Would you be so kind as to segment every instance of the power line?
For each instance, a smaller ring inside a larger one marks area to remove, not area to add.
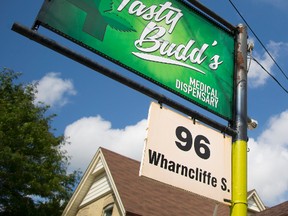
[[[242,15],[235,5],[234,6],[233,2],[230,0],[229,1],[233,7],[245,23],[255,37],[267,53],[269,56],[273,61],[278,68],[288,81],[288,78],[284,71],[282,69],[276,61],[271,54],[267,49],[263,43],[250,26],[246,20]],[[258,60],[251,56],[251,60],[252,59],[268,74],[283,90],[288,94],[288,90],[271,74]]]
[[[231,0],[229,0],[229,1],[233,7],[245,23],[255,37],[269,56],[273,61],[277,67],[288,81],[288,78],[284,71],[282,69],[276,61],[268,50],[265,46],[260,39],[253,30],[245,19],[237,8],[233,3]]]
[[[266,72],[279,86],[288,94],[288,90],[284,88],[282,84],[267,70],[258,60],[251,56],[252,59]]]

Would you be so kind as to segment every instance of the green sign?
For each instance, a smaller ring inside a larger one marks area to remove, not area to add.
[[[227,120],[231,120],[233,111],[234,61],[234,39],[233,34],[225,30],[181,1],[147,0],[138,1],[124,0],[46,0],[37,18],[39,24],[121,65],[139,75],[216,114]]]

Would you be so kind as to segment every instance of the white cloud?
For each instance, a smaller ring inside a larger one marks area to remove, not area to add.
[[[255,61],[251,60],[251,65],[249,69],[248,76],[248,80],[250,87],[255,88],[261,86],[263,86],[266,82],[269,76]],[[271,70],[274,65],[274,63],[270,56],[266,53],[265,51],[263,55],[262,55],[255,51],[254,50],[252,54],[256,61],[257,59],[262,66],[272,74],[272,70]],[[281,43],[278,43],[272,41],[268,44],[267,48],[275,60],[277,59],[278,53],[280,49]],[[249,60],[248,58],[248,66],[249,64],[250,58]]]
[[[71,80],[65,80],[59,77],[61,73],[56,73],[52,72],[47,74],[41,79],[37,82],[37,90],[35,102],[43,102],[48,105],[53,106],[63,106],[68,103],[68,95],[76,95],[76,91]]]
[[[266,84],[267,80],[271,77],[264,71],[264,69],[259,66],[255,61],[251,60],[251,65],[249,69],[250,59],[248,59],[248,69],[249,67],[248,76],[248,82],[250,87],[255,88],[260,87]],[[277,75],[281,73],[277,67],[274,67],[274,62],[268,54],[265,51],[263,55],[256,51],[253,51],[252,55],[266,70],[274,76],[275,76],[280,82],[282,77]],[[282,58],[287,55],[288,47],[288,43],[282,42],[278,42],[270,41],[268,45],[266,47],[276,62],[279,62],[280,57],[282,56]]]
[[[103,147],[139,161],[141,158],[146,130],[146,120],[142,120],[134,125],[128,126],[122,129],[114,129],[109,121],[104,120],[99,116],[95,117],[86,117],[79,120],[67,126],[64,133],[65,137],[67,137],[70,144],[65,146],[66,151],[67,149],[68,155],[72,155],[71,162],[71,166],[70,168],[74,170],[79,168],[84,172],[99,147]]]
[[[249,144],[250,152],[248,153],[249,161],[249,189],[256,189],[260,196],[262,198],[266,205],[272,206],[276,204],[280,203],[287,199],[286,195],[288,191],[288,173],[286,167],[288,163],[288,141],[287,137],[288,117],[288,110],[272,118],[271,119],[268,126],[256,140],[252,139],[249,140]]]
[[[249,69],[248,76],[248,82],[250,87],[255,88],[261,86],[262,86],[266,83],[267,79],[269,76],[256,62],[252,61]],[[263,54],[265,55],[261,57],[258,55],[260,54],[254,53],[254,57],[258,60],[261,65],[262,65],[270,72],[273,65],[273,63],[269,56],[267,54]]]

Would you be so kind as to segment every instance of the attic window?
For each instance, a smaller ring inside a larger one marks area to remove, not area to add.
[[[113,204],[109,204],[111,205],[106,206],[103,211],[103,216],[112,216],[113,210]]]

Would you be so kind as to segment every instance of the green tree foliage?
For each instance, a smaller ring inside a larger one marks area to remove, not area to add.
[[[63,136],[55,136],[50,125],[52,120],[55,115],[47,115],[48,106],[34,104],[36,86],[32,85],[16,84],[16,80],[19,78],[20,74],[4,68],[0,73],[0,215],[19,215],[23,216],[27,215],[31,215],[35,216],[40,215],[60,215],[72,193],[76,183],[78,182],[80,173],[78,171],[68,174],[67,169],[69,162],[69,158],[63,150],[63,146],[68,144]]]

